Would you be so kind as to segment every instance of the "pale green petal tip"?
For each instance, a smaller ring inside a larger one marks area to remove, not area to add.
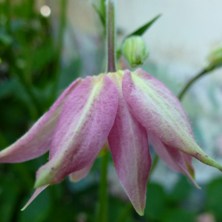
[[[196,158],[202,162],[208,165],[216,168],[221,171],[222,171],[222,165],[217,162],[213,159],[203,152],[199,153],[200,152],[194,154],[195,159]]]
[[[134,204],[133,203],[133,207],[135,211],[136,211],[139,216],[144,216],[144,212],[145,206],[144,207],[142,206],[137,206]]]
[[[36,189],[44,185],[43,181],[42,181],[38,179],[35,181],[34,188],[35,189]]]
[[[23,208],[19,210],[21,211],[25,211],[28,207],[30,204],[28,201],[25,205],[26,206],[21,207]]]
[[[200,190],[202,189],[198,183],[196,182],[195,177],[191,177],[193,178],[190,178],[190,180],[195,187],[196,188]]]
[[[27,207],[26,205],[21,209],[20,210],[20,211],[24,211]]]
[[[191,182],[197,189],[201,189],[201,188],[197,182],[196,183],[195,176],[195,172],[193,168],[190,164],[185,165],[187,166],[187,168],[189,175],[187,175]]]
[[[140,209],[135,209],[136,211],[139,215],[140,216],[144,216],[144,210]]]
[[[34,189],[36,189],[43,186],[50,184],[51,184],[50,181],[51,179],[50,174],[49,174],[45,171],[41,173],[41,176],[40,174],[38,178],[37,176],[37,178],[34,185]]]

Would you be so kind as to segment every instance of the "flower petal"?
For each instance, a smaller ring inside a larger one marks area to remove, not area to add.
[[[90,164],[85,167],[77,171],[72,172],[69,176],[69,179],[73,182],[77,182],[86,177],[90,170],[92,166],[92,164]]]
[[[42,193],[48,186],[49,185],[44,185],[46,186],[43,186],[39,188],[36,189],[30,198],[25,205],[21,210],[22,211],[23,211],[36,199],[38,195]]]
[[[55,126],[63,104],[68,95],[72,92],[79,83],[81,79],[77,79],[66,89],[52,106],[49,111],[44,114],[31,128],[29,131],[14,143],[5,149],[0,152],[0,162],[6,162],[10,163],[27,161],[42,155],[48,151],[51,141]]]
[[[182,151],[193,156],[198,159],[204,163],[222,170],[222,166],[215,161],[207,155],[201,149],[194,140],[191,132],[191,128],[184,111],[180,103],[176,97],[159,81],[143,71],[139,70],[133,73],[126,71],[123,81],[123,92],[126,99],[130,107],[133,114],[140,123],[145,127],[148,132],[151,132],[160,138],[163,143],[168,146]]]
[[[160,140],[160,139],[151,133],[149,135],[149,141],[151,145],[152,143],[153,148],[161,159],[163,159],[170,168],[187,176],[194,185],[198,188],[200,188],[198,184],[195,182],[195,178],[194,171],[192,164],[192,157],[174,148],[169,147],[164,145]]]
[[[82,169],[91,164],[92,164],[100,150],[105,143],[114,121],[118,104],[118,100],[116,87],[110,79],[103,75],[93,77],[89,77],[83,80],[74,92],[70,95],[65,104],[60,117],[52,143],[52,149],[50,149],[50,159],[48,163],[41,167],[37,173],[37,178],[35,187],[38,187],[47,184],[57,183],[64,179],[64,177],[71,173]]]
[[[117,173],[120,181],[124,189],[138,214],[143,215],[146,199],[146,185],[151,164],[151,159],[148,148],[148,144],[147,135],[145,130],[129,112],[128,109],[127,104],[122,94],[122,80],[116,78],[115,81],[121,81],[119,88],[119,104],[115,121],[109,135],[108,140],[114,162]]]

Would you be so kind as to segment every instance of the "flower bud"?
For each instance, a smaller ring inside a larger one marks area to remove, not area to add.
[[[208,58],[209,63],[209,67],[213,68],[217,68],[221,66],[222,66],[222,47],[218,48],[210,53],[209,57]]]
[[[131,36],[124,41],[123,47],[122,49],[124,57],[126,58],[129,63],[131,67],[135,67],[144,63],[144,62],[148,56],[148,51],[144,40],[139,36]]]

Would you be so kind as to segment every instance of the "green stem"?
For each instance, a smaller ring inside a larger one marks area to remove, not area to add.
[[[58,32],[58,36],[56,44],[56,56],[55,60],[56,64],[55,71],[55,79],[53,91],[53,101],[57,95],[58,90],[59,80],[61,65],[61,56],[63,47],[64,39],[64,35],[66,24],[66,12],[68,1],[66,0],[60,0],[60,16]]]
[[[108,191],[107,176],[108,164],[109,160],[107,151],[105,151],[103,158],[102,156],[101,171],[99,189],[99,202],[98,213],[96,219],[96,221],[103,222],[107,222],[108,220]]]
[[[6,13],[7,17],[6,26],[8,33],[12,34],[11,33],[11,0],[6,0]]]
[[[181,100],[182,100],[184,96],[186,93],[195,82],[203,76],[209,73],[211,70],[208,69],[210,68],[205,68],[202,70],[196,75],[191,79],[188,82],[181,91],[178,96],[178,99]]]
[[[116,221],[117,222],[123,222],[128,220],[131,215],[131,213],[133,209],[132,204],[127,204],[121,212],[119,216]]]
[[[107,72],[112,72],[116,71],[116,59],[115,38],[116,34],[115,19],[115,0],[107,0],[106,3],[106,27],[107,55]],[[107,152],[106,152],[103,157],[102,161],[101,172],[100,182],[99,189],[99,204],[98,213],[96,217],[96,221],[103,222],[107,222],[108,220],[108,197],[107,180],[108,160],[108,156]]]
[[[23,87],[30,100],[29,110],[31,115],[32,119],[36,119],[42,112],[41,105],[34,92],[32,86],[27,80],[24,75],[24,73],[21,73],[21,71],[14,68],[13,69],[14,65],[10,65],[12,66],[9,66],[9,73],[15,75],[18,79],[20,83]],[[6,26],[8,33],[8,34],[12,35],[14,33],[11,33],[12,13],[12,9],[11,11],[12,5],[12,0],[6,0],[6,6],[7,22]],[[15,54],[12,47],[10,47],[8,51],[8,57],[10,60],[11,64],[13,64],[16,59],[14,58],[14,54]],[[29,70],[26,70],[24,71],[30,73]]]
[[[107,47],[107,72],[112,72],[116,71],[116,55],[115,40],[116,36],[115,17],[115,0],[107,0],[106,17],[106,29]]]
[[[25,78],[22,73],[17,73],[16,71],[14,72],[17,77],[24,88],[24,89],[29,97],[30,98],[30,102],[32,105],[32,106],[34,109],[31,108],[30,110],[33,110],[32,114],[32,118],[35,119],[41,115],[43,111],[41,107],[41,103],[40,105],[38,98],[37,100],[36,96],[33,91],[32,85],[30,84],[29,83]]]

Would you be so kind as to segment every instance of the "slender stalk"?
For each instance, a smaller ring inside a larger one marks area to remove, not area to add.
[[[32,85],[27,81],[22,73],[20,73],[14,72],[16,76],[24,88],[24,89],[29,97],[31,105],[30,106],[31,114],[33,119],[35,119],[41,115],[43,111],[40,103],[33,91]]]
[[[60,15],[58,31],[58,35],[56,43],[56,55],[55,62],[56,60],[55,72],[55,76],[53,92],[53,97],[55,97],[57,96],[59,81],[60,72],[61,66],[61,59],[64,40],[64,35],[66,24],[66,14],[68,2],[68,0],[60,0]],[[55,98],[53,98],[54,101]]]
[[[15,76],[16,76],[30,100],[29,107],[30,112],[32,119],[36,119],[42,112],[41,105],[36,96],[33,90],[32,86],[27,80],[21,71],[17,70],[14,65],[10,65],[12,66],[9,66],[9,73]],[[7,21],[6,26],[8,34],[12,35],[14,33],[11,33],[12,15],[12,0],[6,0],[5,2],[5,6],[7,18]],[[10,64],[14,64],[14,62],[16,59],[14,58],[14,54],[12,46],[8,48],[7,55],[8,59],[9,57],[9,62]],[[29,70],[25,70],[25,72],[29,72]]]
[[[8,33],[11,33],[11,0],[6,0],[5,4],[6,8],[6,13],[7,17],[6,26]]]
[[[115,0],[107,0],[106,5],[106,26],[107,50],[107,72],[112,72],[116,71],[116,55],[115,40],[116,36],[115,17]]]
[[[121,212],[119,216],[116,221],[117,222],[122,222],[127,221],[127,220],[131,214],[131,213],[133,209],[132,204],[127,204]]]
[[[106,3],[106,31],[107,63],[107,72],[114,72],[116,69],[116,59],[115,38],[116,34],[115,19],[115,0],[107,0]],[[107,151],[102,158],[101,173],[99,188],[99,204],[98,213],[96,217],[96,221],[103,222],[107,222],[108,220],[108,200],[107,177],[108,163],[109,161]]]
[[[103,157],[102,156],[101,171],[99,189],[99,200],[98,213],[96,218],[96,222],[98,221],[101,222],[107,222],[108,220],[108,191],[107,187],[108,187],[107,179],[108,161],[109,163],[108,154],[106,150]]]
[[[195,82],[203,76],[209,73],[212,70],[207,69],[209,68],[204,68],[204,69],[200,71],[200,72],[187,82],[187,83],[181,91],[178,96],[178,99],[181,100],[182,100],[184,96],[186,93]]]

